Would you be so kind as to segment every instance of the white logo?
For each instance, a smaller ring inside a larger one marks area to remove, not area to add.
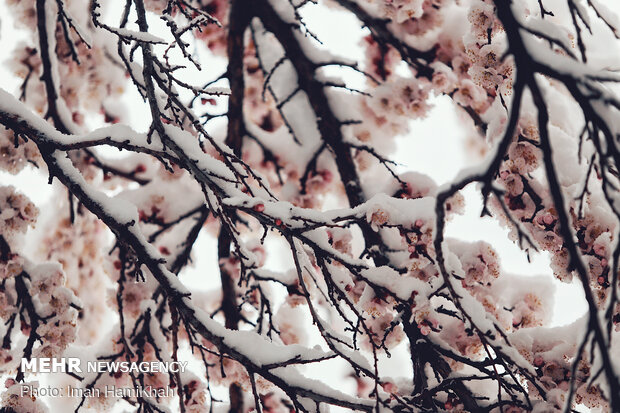
[[[174,362],[148,361],[139,362],[117,361],[88,361],[86,364],[86,371],[90,373],[103,373],[110,372],[114,373],[118,372],[123,373],[154,373],[158,372],[167,373],[173,373],[184,372],[188,362]],[[82,360],[78,358],[37,358],[29,359],[22,358],[21,363],[21,371],[35,373],[82,373]]]

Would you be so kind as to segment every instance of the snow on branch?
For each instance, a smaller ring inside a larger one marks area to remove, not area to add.
[[[99,1],[38,0],[7,3],[9,14],[28,39],[10,46],[12,58],[8,65],[24,82],[0,90],[0,170],[13,174],[36,167],[50,179],[53,203],[36,206],[17,188],[0,184],[0,316],[3,320],[0,365],[6,376],[1,412],[42,412],[50,409],[37,394],[36,376],[21,366],[21,359],[74,357],[107,363],[175,363],[192,367],[181,371],[66,372],[66,379],[83,393],[57,401],[66,411],[104,411],[129,406],[137,412],[259,411],[320,412],[334,406],[354,411],[469,412],[578,411],[584,407],[613,412],[620,410],[619,349],[620,179],[618,63],[609,51],[618,47],[618,16],[599,1],[381,1],[336,0],[331,2],[272,0],[126,0],[118,7]],[[547,276],[515,276],[484,232],[466,239],[450,238],[450,220],[465,209],[465,190],[474,187],[482,200],[481,219],[496,219],[525,255],[547,252],[554,278],[582,289],[588,314],[564,327],[551,327],[553,302],[562,299]],[[393,156],[404,148],[426,155],[427,148],[418,141],[418,128],[436,104],[454,106],[468,141],[460,150],[434,137],[446,155],[432,162],[443,169],[451,151],[465,150],[479,165],[463,169],[453,181],[439,185],[412,165],[399,165]],[[339,36],[355,39],[362,53],[359,61],[334,54],[331,41],[314,32],[316,11],[322,16],[349,15],[358,32],[332,28]],[[92,398],[89,394],[109,387],[159,389],[163,394],[140,393]],[[32,386],[29,397],[17,397],[24,386]]]

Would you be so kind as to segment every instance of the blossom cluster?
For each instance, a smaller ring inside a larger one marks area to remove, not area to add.
[[[12,186],[0,186],[0,235],[8,241],[14,238],[19,234],[23,234],[29,226],[33,226],[37,219],[39,212],[38,208],[24,195],[20,193]]]
[[[16,174],[23,170],[30,162],[38,166],[40,159],[40,154],[35,144],[31,141],[24,141],[22,137],[17,137],[17,146],[16,143],[16,136],[7,130],[0,130],[0,170],[5,171],[12,174]]]
[[[66,279],[65,284],[79,299],[83,303],[80,313],[80,327],[78,333],[80,343],[89,344],[95,343],[103,332],[100,327],[108,311],[104,296],[99,292],[106,288],[107,277],[103,269],[105,257],[102,253],[102,246],[108,244],[107,232],[101,222],[88,212],[81,210],[77,213],[72,224],[67,206],[64,202],[57,206],[59,216],[66,215],[62,218],[46,224],[45,233],[39,248],[38,255],[41,259],[61,263]]]

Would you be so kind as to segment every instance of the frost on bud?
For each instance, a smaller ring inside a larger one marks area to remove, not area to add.
[[[377,231],[384,225],[389,221],[389,216],[387,212],[381,209],[378,209],[372,212],[369,212],[369,216],[368,221],[371,225],[374,231]]]

